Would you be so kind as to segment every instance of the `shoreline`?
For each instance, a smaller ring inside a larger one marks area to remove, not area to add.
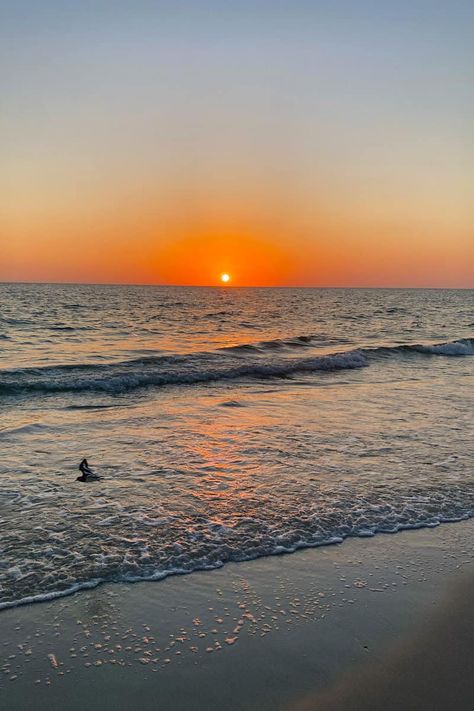
[[[348,535],[343,537],[337,536],[324,542],[312,544],[301,544],[290,550],[281,550],[238,561],[230,560],[222,562],[214,567],[205,567],[188,570],[181,569],[160,572],[148,577],[136,577],[120,580],[95,579],[76,583],[70,588],[64,590],[41,593],[12,601],[0,602],[0,615],[3,611],[25,606],[41,604],[55,601],[106,585],[133,585],[143,583],[156,583],[171,578],[191,575],[198,573],[209,573],[224,568],[229,565],[238,565],[250,563],[266,558],[285,557],[304,551],[341,545],[353,539],[369,539],[379,536],[391,536],[402,533],[427,529],[435,529],[441,526],[456,524],[474,519],[474,515],[457,519],[451,519],[432,524],[428,523],[410,526],[401,526],[397,530],[389,531],[376,531],[369,534]]]
[[[54,601],[1,610],[0,693],[8,711],[64,708],[66,697],[68,711],[84,708],[120,711],[133,708],[150,709],[297,709],[378,708],[390,706],[390,696],[384,695],[381,669],[395,668],[397,693],[413,688],[401,674],[396,649],[412,650],[414,659],[430,660],[430,646],[420,641],[430,636],[422,630],[446,619],[446,609],[453,616],[448,627],[455,635],[454,653],[446,639],[435,651],[444,669],[463,669],[461,649],[473,650],[472,602],[459,592],[469,583],[474,570],[473,519],[444,526],[403,531],[395,535],[345,539],[344,544],[301,549],[290,555],[273,555],[190,575],[174,575],[157,582],[103,584]],[[451,693],[456,695],[455,709],[471,708],[474,698],[467,687],[470,677],[466,668]],[[429,693],[420,664],[417,673],[423,693]],[[463,604],[461,633],[454,617]],[[353,690],[359,679],[364,679],[364,688]],[[368,696],[378,693],[373,707]],[[436,689],[436,674],[428,683]],[[394,699],[393,682],[386,680]]]

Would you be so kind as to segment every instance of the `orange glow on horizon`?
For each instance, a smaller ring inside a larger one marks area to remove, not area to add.
[[[216,284],[216,273],[220,285],[228,285],[235,280],[227,269],[228,265],[232,265],[232,271],[239,276],[235,281],[235,286],[273,286],[288,282],[291,277],[290,271],[293,259],[290,254],[278,246],[266,240],[247,235],[222,233],[218,235],[208,234],[189,236],[172,240],[162,247],[157,249],[156,255],[153,260],[155,273],[160,282],[169,284],[207,286]]]
[[[462,224],[449,230],[450,240],[446,239],[450,221],[433,228],[430,223],[415,225],[413,218],[385,224],[381,221],[373,225],[368,218],[316,206],[311,213],[291,214],[269,212],[265,207],[269,201],[261,197],[262,214],[245,204],[226,204],[223,198],[214,209],[195,210],[188,197],[179,207],[171,201],[154,212],[141,203],[124,205],[115,216],[106,211],[65,215],[55,221],[50,214],[38,215],[19,208],[11,213],[8,225],[9,238],[0,242],[0,281],[14,281],[157,284],[185,286],[271,287],[276,286],[473,287],[474,244],[471,233]],[[229,282],[222,281],[222,274],[229,274]]]

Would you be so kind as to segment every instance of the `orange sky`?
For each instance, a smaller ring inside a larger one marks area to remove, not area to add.
[[[410,214],[410,204],[381,207],[380,200],[378,210],[349,208],[328,195],[324,206],[293,204],[275,191],[274,210],[268,208],[272,196],[262,196],[257,207],[249,197],[247,204],[215,194],[212,209],[204,210],[206,203],[201,190],[198,205],[182,194],[180,201],[159,197],[146,203],[124,200],[105,209],[73,210],[19,210],[6,225],[8,238],[0,244],[0,276],[1,280],[143,283],[206,285],[218,284],[221,272],[229,272],[232,286],[302,285],[307,286],[439,286],[468,287],[473,285],[474,241],[463,221],[436,209],[432,218]]]
[[[73,24],[58,0],[47,0],[39,6],[28,0],[29,16],[11,7],[0,29],[0,45],[10,71],[1,88],[5,106],[1,129],[5,143],[0,170],[0,280],[191,284],[217,284],[223,270],[232,276],[232,285],[373,286],[474,287],[474,162],[470,151],[473,107],[469,68],[474,60],[468,20],[472,11],[429,13],[420,0],[375,6],[371,2],[326,4],[302,2],[295,7],[242,2],[216,9],[213,0],[202,0],[198,14],[193,3],[183,0],[191,15],[140,0],[129,7],[105,4],[100,16],[77,10]]]

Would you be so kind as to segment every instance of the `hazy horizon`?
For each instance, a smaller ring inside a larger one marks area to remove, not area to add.
[[[474,290],[471,286],[462,287],[440,286],[408,286],[386,285],[360,285],[356,286],[339,284],[329,286],[288,284],[282,285],[241,285],[235,284],[223,285],[219,283],[209,284],[185,284],[138,282],[106,282],[52,281],[2,280],[0,285],[13,285],[20,284],[31,285],[85,286],[108,286],[174,288],[213,289],[225,290],[232,289],[287,289],[356,290],[427,290],[470,291]]]

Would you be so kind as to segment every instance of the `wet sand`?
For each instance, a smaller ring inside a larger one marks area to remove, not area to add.
[[[429,529],[351,540],[339,545],[227,566],[219,570],[171,578],[161,582],[107,585],[56,601],[6,610],[0,613],[0,708],[10,711],[77,709],[95,711],[214,709],[248,709],[294,711],[354,709],[474,709],[474,684],[471,666],[474,647],[474,520]]]

